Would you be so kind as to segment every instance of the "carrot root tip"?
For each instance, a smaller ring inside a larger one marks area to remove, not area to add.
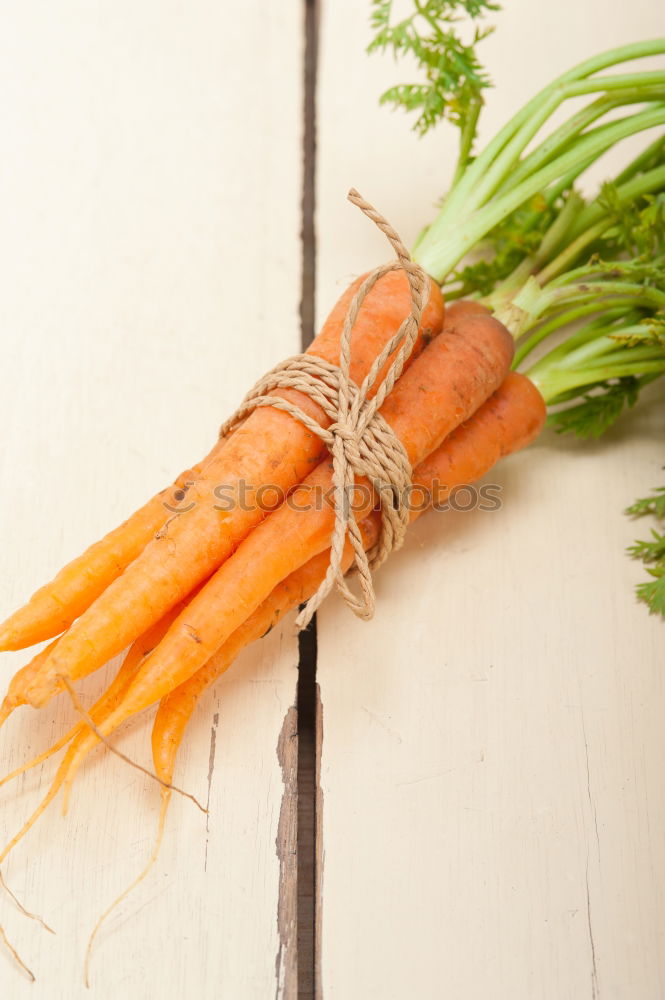
[[[12,702],[8,702],[7,697],[5,699],[0,707],[0,727],[4,724],[13,711],[16,706]]]
[[[41,916],[28,910],[5,881],[4,877],[0,870],[0,887],[7,893],[21,913],[30,919],[40,923],[43,928],[51,934],[55,934],[55,932],[44,920]]]
[[[63,790],[61,810],[61,815],[63,818],[67,816],[69,809],[71,795],[71,791],[73,783],[73,777],[68,777],[65,781]]]
[[[22,959],[17,951],[8,939],[3,927],[0,924],[0,939],[4,944],[16,963],[23,971],[27,975],[31,982],[35,982],[36,978],[34,974]]]
[[[12,650],[14,644],[12,640],[12,631],[4,624],[0,629],[0,651],[7,651]]]

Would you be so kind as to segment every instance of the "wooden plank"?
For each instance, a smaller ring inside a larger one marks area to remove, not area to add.
[[[620,512],[630,501],[662,479],[662,431],[655,408],[646,404],[601,444],[581,447],[547,434],[529,452],[512,458],[489,476],[503,490],[501,511],[429,515],[378,577],[378,611],[372,624],[359,623],[335,598],[318,614],[318,674],[322,703],[320,897],[322,971],[318,996],[395,1000],[409,996],[482,998],[655,997],[665,993],[665,961],[660,943],[665,932],[665,796],[660,772],[663,753],[663,625],[635,603],[631,588],[642,573],[623,553],[637,530]],[[377,109],[377,96],[404,75],[389,58],[369,60],[362,51],[369,38],[366,5],[346,2],[324,5],[320,72],[318,299],[322,314],[349,277],[388,259],[386,245],[367,223],[344,206],[345,190],[353,184],[383,211],[410,242],[445,188],[453,159],[449,132],[417,141],[402,116]],[[606,47],[660,33],[660,17],[650,0],[608,13],[603,3],[542,5],[515,0],[497,17],[498,31],[484,48],[496,87],[488,96],[485,135],[525,99],[564,67]]]
[[[6,3],[0,49],[4,154],[0,166],[3,364],[0,377],[2,546],[0,553],[0,612],[4,616],[66,561],[207,450],[219,424],[263,370],[299,348],[301,148],[301,5],[269,5],[253,0],[232,9],[209,0],[126,3]],[[292,797],[283,811],[284,778],[277,748],[292,734],[298,650],[290,624],[245,657],[202,702],[190,727],[176,781],[210,805],[207,821],[188,800],[174,800],[163,850],[153,873],[110,919],[93,958],[93,984],[96,997],[293,997],[293,934],[278,931],[278,893],[293,892],[293,749],[282,757]],[[152,848],[159,795],[156,785],[107,755],[98,755],[81,777],[66,821],[55,806],[3,866],[8,881],[26,903],[49,919],[59,934],[51,938],[0,897],[0,922],[38,977],[35,987],[26,982],[0,947],[0,994],[18,999],[89,996],[81,982],[85,942],[98,914],[138,873]],[[0,757],[3,772],[50,744],[74,716],[62,698],[42,713],[16,713],[2,734]],[[48,765],[1,792],[0,840],[13,834],[47,787],[52,768]],[[125,732],[119,746],[134,759],[150,763],[148,719]],[[27,656],[4,654],[3,683]],[[102,686],[97,676],[82,687],[87,700]]]

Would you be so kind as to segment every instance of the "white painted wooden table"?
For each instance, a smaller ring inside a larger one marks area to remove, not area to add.
[[[662,475],[662,428],[647,404],[602,444],[584,449],[546,435],[528,454],[513,457],[490,476],[502,487],[503,509],[493,514],[431,515],[379,576],[376,620],[361,626],[333,599],[318,618],[318,663],[322,724],[319,900],[319,995],[328,998],[554,1000],[587,996],[650,1000],[665,996],[665,791],[662,783],[664,627],[632,601],[639,570],[622,553],[635,531],[620,510]],[[89,2],[3,4],[0,40],[0,222],[2,367],[0,374],[0,616],[14,607],[63,563],[207,449],[216,426],[258,374],[300,345],[303,3]],[[181,756],[178,782],[211,805],[208,823],[188,801],[174,800],[162,855],[152,875],[110,920],[94,956],[92,993],[82,988],[80,960],[97,914],[140,869],[151,848],[159,796],[153,784],[103,753],[83,772],[66,820],[54,808],[10,858],[4,873],[17,894],[57,927],[51,938],[0,897],[0,922],[39,978],[30,985],[0,949],[1,997],[190,998],[244,1000],[296,996],[294,939],[278,927],[278,907],[294,890],[294,872],[275,850],[279,819],[294,803],[277,756],[278,740],[293,733],[298,651],[290,623],[248,653],[200,704]],[[402,117],[377,108],[378,93],[396,77],[392,61],[365,57],[368,3],[322,0],[319,44],[316,296],[320,318],[350,277],[386,258],[384,242],[343,200],[353,183],[412,241],[445,187],[455,141],[443,131],[418,142]],[[639,0],[610,14],[602,0],[546,6],[511,0],[485,50],[496,87],[487,100],[486,135],[554,73],[600,48],[663,32],[655,0]],[[49,744],[74,716],[63,698],[50,711],[17,713],[0,735],[3,772]],[[52,770],[48,765],[0,792],[0,838],[4,843],[33,808]],[[120,740],[125,752],[148,764],[148,723],[140,720]],[[2,654],[3,684],[26,656]],[[91,698],[104,679],[94,676],[82,689]]]

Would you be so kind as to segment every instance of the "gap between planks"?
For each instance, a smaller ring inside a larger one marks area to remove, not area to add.
[[[280,864],[278,911],[279,948],[276,958],[276,1000],[313,1000],[320,995],[320,918],[319,895],[321,868],[318,847],[321,810],[319,777],[321,713],[316,676],[317,641],[316,618],[299,638],[297,705],[287,712],[276,752],[283,772],[284,786],[276,848]],[[301,349],[305,350],[315,336],[316,227],[315,222],[316,160],[316,104],[320,11],[320,0],[303,0],[303,71],[301,245],[302,257],[300,313]]]

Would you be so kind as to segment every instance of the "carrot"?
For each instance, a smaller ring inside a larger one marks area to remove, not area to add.
[[[264,516],[256,499],[240,501],[242,490],[268,484],[286,492],[307,475],[325,453],[320,439],[289,415],[272,407],[256,409],[236,431],[226,445],[210,459],[201,478],[192,486],[187,499],[195,508],[173,517],[166,531],[160,532],[126,570],[71,627],[45,665],[44,678],[51,678],[39,687],[41,705],[62,687],[59,674],[74,679],[95,670],[148,628],[212,572]],[[402,271],[390,271],[377,282],[366,297],[353,330],[351,378],[361,382],[379,353],[391,340],[411,306],[408,280]],[[338,360],[340,334],[348,306],[362,279],[358,279],[340,299],[309,351],[334,363]],[[432,283],[428,304],[424,311],[415,354],[442,327],[443,301],[438,287]],[[291,389],[279,392],[321,423],[328,423],[321,408],[304,395]],[[220,511],[215,489],[223,483],[234,498],[232,512]],[[16,687],[14,706],[28,700],[22,687]]]
[[[499,388],[468,422],[453,432],[447,440],[415,470],[413,481],[435,503],[441,504],[452,488],[472,482],[483,475],[502,457],[525,446],[537,436],[545,421],[545,408],[542,399],[530,380],[520,375],[510,373]],[[153,722],[151,742],[155,773],[166,786],[172,784],[177,754],[189,722],[200,697],[230,666],[245,646],[267,634],[288,612],[312,596],[325,576],[330,556],[327,551],[315,556],[278,585],[263,604],[240,626],[211,659],[188,680],[162,698]],[[85,961],[85,983],[89,986],[91,954],[94,942],[106,918],[147,876],[158,857],[165,830],[165,822],[172,791],[167,787],[162,787],[156,839],[150,856],[140,873],[100,916],[89,939]],[[371,548],[378,538],[379,520],[373,513],[359,525],[365,549]],[[352,548],[347,544],[343,566],[345,572],[352,563]],[[427,508],[423,506],[411,511],[411,521],[419,517]]]
[[[490,344],[494,349],[493,364],[487,364],[483,373],[476,357],[473,380],[476,384],[473,390],[467,388],[467,405],[471,410],[475,409],[478,396],[487,395],[488,379],[500,377],[492,373],[492,367],[505,371],[510,361],[512,341],[502,327],[475,307],[460,306],[451,308],[446,333],[432,343],[419,361],[404,375],[384,406],[384,410],[390,410],[393,426],[406,428],[405,435],[412,455],[429,451],[437,444],[434,420],[422,421],[422,399],[432,394],[439,403],[434,412],[440,412],[442,398],[450,405],[450,384],[455,385],[456,399],[462,400],[459,382],[464,370],[464,363],[455,364],[453,347],[466,346],[465,336],[475,332],[474,341],[482,340],[480,334],[483,329],[490,345],[485,344],[485,351],[491,355]],[[505,442],[519,441],[514,424],[507,419],[511,409],[504,400],[505,392],[499,391],[478,411],[473,419],[461,427],[436,451],[429,464],[427,458],[421,465],[418,472],[433,481],[436,470],[442,466],[457,480],[470,470],[475,476],[481,474],[487,464],[491,465],[508,447]],[[93,732],[81,732],[60,766],[53,785],[40,807],[9,846],[7,850],[22,836],[46,807],[66,779],[70,781],[76,769],[76,763],[98,739]],[[518,425],[527,439],[542,422],[542,402],[536,389],[521,376],[513,375],[506,379],[504,387],[529,385],[521,393],[531,400],[521,411],[511,397],[512,412],[518,413]],[[259,549],[266,548],[261,537],[267,531],[279,538],[283,549],[291,550],[291,539],[281,531],[280,517],[287,508],[283,507],[258,529],[217,574],[235,565],[247,545],[259,537]],[[180,705],[191,706],[180,712],[180,722],[171,722],[176,728],[171,740],[172,747],[177,744],[179,725],[182,731],[195,702],[193,692],[206,686],[208,677],[220,669],[218,664],[203,668],[191,689],[180,692]],[[154,655],[150,654],[133,682],[126,688],[123,701],[113,709],[100,724],[101,731],[108,732],[127,715],[127,699],[133,695],[133,688]],[[313,537],[327,538],[333,513],[326,505],[321,511],[308,512],[307,520],[316,522]],[[447,407],[454,412],[439,435],[461,418],[461,407]],[[310,480],[325,482],[325,473],[329,471],[327,462],[310,476]],[[243,634],[243,628],[222,657],[227,664],[234,656],[233,650]],[[185,617],[190,618],[192,606],[207,592],[207,584],[187,608]],[[289,512],[288,521],[297,522],[297,532],[302,528],[303,518]],[[482,428],[480,439],[485,441],[484,453],[474,435],[474,428]],[[460,465],[456,456],[461,446],[457,442],[463,443],[462,453],[466,455],[465,464]],[[175,685],[170,677],[162,691],[165,695]],[[150,649],[156,636],[142,643],[143,650]],[[157,635],[164,630],[164,622],[155,627]],[[529,420],[529,408],[539,418]],[[316,561],[321,566],[325,565],[325,557]],[[165,747],[169,741],[162,734],[162,742]],[[157,771],[164,770],[161,763],[157,761]],[[410,422],[415,425],[409,434]],[[406,421],[401,410],[408,414]],[[489,420],[489,430],[484,426]]]
[[[150,539],[170,517],[169,509],[177,510],[180,500],[179,491],[187,490],[189,484],[199,478],[206,463],[221,446],[218,441],[208,456],[198,465],[181,473],[171,486],[159,492],[124,522],[90,547],[60,570],[53,580],[36,591],[25,605],[14,613],[0,625],[0,650],[18,650],[50,638],[66,630],[88,608],[143,550]]]
[[[327,547],[334,521],[333,509],[325,503],[297,513],[288,502],[257,527],[207,583],[176,620],[156,650],[146,660],[117,710],[101,725],[102,732],[107,736],[120,722],[154,702],[192,675],[288,574]],[[485,311],[460,312],[459,321],[453,307],[450,323],[403,375],[382,407],[382,414],[403,443],[412,465],[429,455],[453,429],[474,413],[481,403],[500,385],[508,371],[514,344],[506,329]],[[295,492],[292,499],[299,504],[331,486],[330,462],[322,463]],[[43,684],[38,681],[26,695],[32,705],[42,704],[58,678],[51,673],[54,665],[45,664]],[[373,500],[366,498],[357,515],[360,520],[372,508]],[[68,677],[80,677],[82,664],[69,663]]]
[[[469,483],[483,475],[501,458],[531,442],[541,430],[545,417],[545,408],[541,395],[528,378],[510,372],[500,387],[476,412],[471,419],[457,428],[414,472],[413,483],[424,491],[434,505],[440,505],[456,485]],[[329,560],[329,551],[316,555],[276,586],[268,598],[230,637],[219,651],[191,677],[163,697],[154,720],[152,738],[153,758],[157,777],[163,784],[157,844],[146,867],[137,880],[143,878],[154,860],[163,831],[165,813],[168,805],[173,774],[178,748],[199,697],[231,664],[243,647],[265,634],[291,609],[311,595],[324,577]],[[63,785],[67,792],[86,753],[96,742],[96,735],[87,729],[69,749],[45,798],[28,822],[0,855],[0,862],[43,812]],[[171,615],[134,644],[133,650],[139,661],[167,629]],[[370,549],[378,535],[378,517],[374,512],[359,524],[365,547]],[[352,562],[352,547],[347,543],[343,563],[345,570]],[[411,513],[411,521],[419,516],[427,506],[419,504]],[[95,712],[95,718],[103,729],[102,713]],[[113,906],[99,919],[101,923]]]
[[[517,372],[509,372],[498,390],[434,452],[418,465],[413,478],[414,485],[432,491],[431,500],[434,506],[444,503],[454,487],[473,483],[487,473],[500,459],[524,448],[534,441],[544,426],[546,415],[545,403],[539,391],[529,378]]]

